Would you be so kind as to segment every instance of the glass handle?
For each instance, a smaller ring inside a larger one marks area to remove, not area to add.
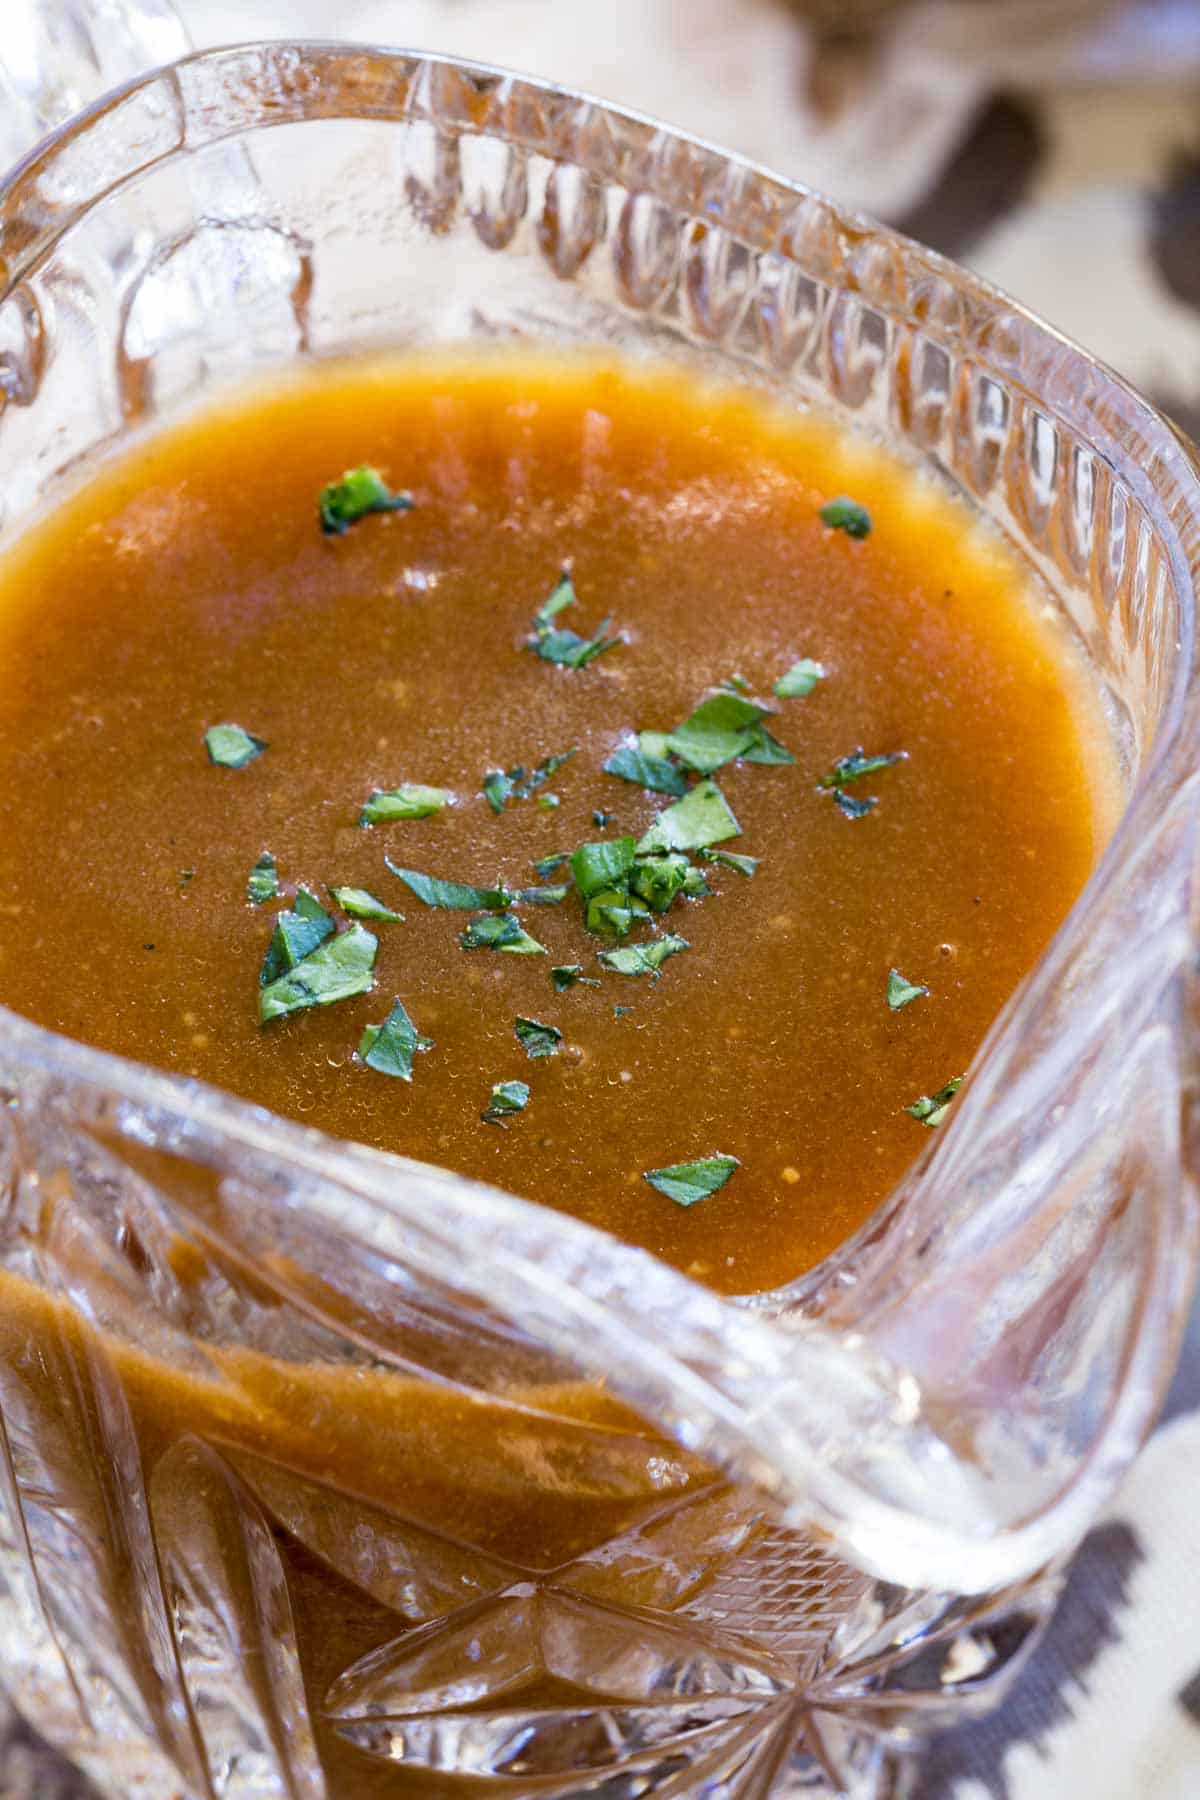
[[[187,54],[192,46],[187,32],[171,0],[6,0],[0,46],[0,168],[10,167],[42,139],[105,92],[142,73]]]

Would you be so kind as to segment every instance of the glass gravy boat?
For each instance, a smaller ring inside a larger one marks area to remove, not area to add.
[[[1200,807],[1194,584],[1200,561],[1200,471],[1193,448],[1118,378],[973,275],[830,202],[639,116],[485,67],[365,47],[280,43],[189,55],[166,7],[45,8],[8,57],[6,124],[32,132],[139,64],[182,53],[63,124],[0,188],[0,545],[131,432],[263,367],[365,347],[514,337],[648,352],[830,410],[938,473],[1003,530],[1044,582],[1103,688],[1131,793],[1121,827],[1067,924],[990,1035],[950,1120],[879,1216],[831,1260],[789,1289],[734,1303],[584,1225],[437,1170],[329,1140],[202,1086],[107,1056],[0,1012],[0,1267],[27,1298],[0,1310],[0,1671],[19,1708],[111,1796],[740,1796],[899,1793],[906,1751],[1001,1696],[1051,1612],[1064,1564],[1139,1448],[1169,1375],[1196,1268],[1196,845]],[[299,1564],[373,1608],[374,1638],[333,1667],[293,1576]],[[193,1384],[197,1413],[154,1416],[146,1386],[164,1363]],[[544,1532],[538,1557],[513,1555],[513,1520]],[[296,1428],[285,1460],[269,1428],[277,1414]]]

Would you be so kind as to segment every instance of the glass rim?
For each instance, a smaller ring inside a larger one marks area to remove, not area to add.
[[[579,1304],[593,1352],[619,1334],[629,1364],[629,1323],[650,1288],[656,1317],[685,1319],[692,1349],[684,1360],[662,1339],[637,1357],[642,1389],[624,1393],[659,1419],[676,1415],[683,1394],[723,1443],[724,1464],[770,1492],[803,1491],[815,1517],[836,1528],[838,1543],[864,1565],[894,1578],[898,1545],[904,1545],[904,1579],[978,1592],[1026,1574],[1075,1541],[1097,1507],[1097,1489],[1084,1480],[1026,1523],[978,1543],[971,1578],[965,1582],[961,1538],[943,1546],[944,1528],[870,1495],[813,1451],[828,1423],[830,1395],[806,1392],[835,1356],[818,1320],[784,1330],[775,1316],[781,1292],[726,1299],[594,1227],[445,1170],[334,1139],[198,1082],[98,1050],[0,1009],[7,1051],[49,1078],[64,1077],[175,1122],[162,1140],[205,1127],[256,1155],[269,1155],[378,1211],[381,1243],[395,1226],[419,1233],[423,1195],[452,1192],[460,1217],[473,1216],[494,1258],[508,1231],[523,1246],[540,1243],[579,1274]],[[232,71],[246,56],[316,60],[348,70],[370,57],[507,88],[511,98],[564,101],[706,155],[744,180],[767,188],[779,205],[821,207],[851,243],[857,235],[903,248],[932,278],[949,277],[981,310],[970,330],[1009,333],[1010,379],[1053,415],[1069,422],[1124,480],[1161,529],[1182,607],[1180,652],[1154,740],[1104,855],[1053,944],[1095,903],[1162,803],[1160,790],[1191,761],[1200,739],[1200,698],[1193,691],[1197,649],[1193,599],[1200,570],[1200,454],[1162,413],[1099,359],[995,286],[951,260],[809,188],[647,115],[546,80],[517,75],[491,64],[413,50],[313,38],[211,47],[133,78],[57,129],[0,179],[0,304],[78,221],[162,162],[260,128],[340,117],[399,122],[421,115],[398,100],[390,110],[356,104],[352,84],[336,109],[265,114],[256,120],[214,114],[207,137],[197,132],[98,180],[86,195],[49,216],[31,202],[28,221],[22,217],[21,194],[71,149],[89,139],[118,108],[169,83],[175,89],[193,73]],[[736,1347],[742,1389],[760,1395],[757,1406],[738,1405],[714,1383],[700,1384],[695,1368],[729,1353]],[[521,144],[553,160],[576,161],[547,128],[539,143],[465,118],[457,129]],[[855,1253],[862,1233],[786,1291],[792,1302],[814,1293]],[[539,1318],[535,1261],[526,1247],[507,1272]],[[864,1368],[855,1401],[865,1413],[896,1400],[882,1373],[875,1388]],[[487,1301],[489,1285],[485,1258],[464,1258],[464,1285]],[[961,1115],[930,1146],[921,1169],[959,1140]],[[962,329],[929,316],[920,328],[960,347]],[[570,1331],[544,1326],[563,1351],[577,1348]],[[770,1415],[786,1385],[788,1429]],[[610,1308],[610,1293],[627,1296],[628,1314]],[[1124,424],[1141,451],[1137,455],[1115,433]],[[1031,981],[1051,965],[1052,944]]]

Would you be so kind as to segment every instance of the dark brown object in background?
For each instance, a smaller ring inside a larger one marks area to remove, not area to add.
[[[903,12],[920,10],[928,20],[930,44],[944,54],[970,57],[976,52],[1007,51],[1016,43],[1035,48],[1046,37],[1060,38],[1064,29],[1084,25],[1114,9],[1118,0],[947,0],[943,8],[933,0],[780,0],[811,30],[813,43],[806,73],[806,102],[820,119],[831,121],[848,111],[862,96],[874,76],[887,29]],[[969,14],[979,13],[978,40],[974,21]],[[945,42],[939,32],[939,23],[944,18]]]

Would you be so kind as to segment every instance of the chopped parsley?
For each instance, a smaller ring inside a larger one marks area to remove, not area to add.
[[[642,754],[655,760],[664,760],[670,755],[668,740],[669,734],[655,731],[640,731],[638,735],[637,747]]]
[[[560,905],[569,891],[566,883],[514,890],[510,902],[515,905]]]
[[[911,983],[897,969],[893,968],[888,973],[886,996],[889,1009],[893,1011],[901,1010],[919,997],[928,997],[929,991],[927,986]]]
[[[663,962],[674,955],[690,948],[688,941],[676,935],[667,935],[647,943],[599,952],[599,961],[607,968],[627,976],[658,975]]]
[[[734,690],[727,682],[721,690],[705,699],[681,725],[669,733],[640,731],[636,751],[617,752],[619,757],[642,759],[642,765],[673,767],[669,759],[673,756],[687,767],[705,775],[736,759],[763,764],[788,765],[795,761],[791,753],[771,735],[765,724],[769,709]],[[678,788],[663,784],[660,791],[679,792]],[[624,774],[626,770],[605,764],[611,772]],[[635,780],[640,778],[631,772],[625,778]]]
[[[527,1083],[517,1080],[492,1084],[490,1104],[480,1115],[482,1121],[499,1125],[504,1129],[506,1119],[525,1109],[530,1097],[530,1089]]]
[[[793,754],[772,735],[765,725],[760,723],[751,745],[744,753],[743,760],[748,763],[772,766],[791,766],[795,760]]]
[[[368,890],[351,887],[331,887],[329,891],[337,905],[350,915],[356,918],[382,922],[402,922],[404,916],[389,908]]]
[[[879,803],[876,797],[858,798],[839,788],[833,791],[833,799],[840,812],[849,819],[862,819]]]
[[[821,778],[818,785],[824,789],[839,789],[866,776],[907,759],[907,752],[902,751],[867,755],[860,747],[853,752],[839,759],[832,770]]]
[[[773,690],[775,696],[782,699],[806,697],[825,676],[826,672],[822,664],[806,657],[796,662],[775,682]]]
[[[605,635],[611,621],[606,619],[592,638],[586,639],[569,629],[558,626],[553,622],[565,608],[575,603],[577,599],[569,570],[564,569],[552,592],[534,615],[532,632],[527,644],[544,660],[562,667],[578,670],[625,640],[621,635],[610,637]]]
[[[385,856],[387,867],[426,905],[436,908],[475,911],[502,912],[509,906],[512,896],[502,887],[486,888],[437,878],[398,866]]]
[[[518,920],[510,913],[488,913],[477,919],[471,921],[460,935],[459,942],[467,950],[487,948],[518,954],[545,954],[545,947],[522,929]]]
[[[341,480],[323,487],[319,497],[319,517],[322,531],[328,535],[343,535],[349,527],[369,514],[408,511],[413,504],[410,494],[391,492],[375,469],[365,465],[344,473]]]
[[[536,803],[539,810],[548,811],[557,809],[560,804],[560,798],[556,793],[548,791],[538,795]]]
[[[952,1079],[932,1096],[923,1096],[903,1109],[915,1119],[931,1128],[939,1125],[963,1083],[964,1077],[959,1076]]]
[[[713,695],[701,703],[684,723],[666,737],[667,748],[685,765],[703,774],[711,773],[733,759],[746,755],[758,742],[766,709],[740,695],[726,691]]]
[[[234,723],[221,723],[211,727],[206,731],[204,740],[210,761],[215,765],[232,769],[241,769],[256,759],[268,746],[267,742]]]
[[[452,797],[447,790],[418,784],[405,783],[392,790],[374,789],[361,809],[358,822],[363,827],[399,820],[418,820],[440,812]]]
[[[704,861],[727,867],[748,878],[753,877],[759,865],[761,859],[717,849],[702,847],[697,853]]]
[[[638,855],[667,850],[696,850],[710,847],[740,833],[740,826],[716,783],[709,777],[701,781],[681,800],[662,811],[636,847]]]
[[[679,852],[670,852],[663,855],[646,856],[638,859],[631,874],[630,889],[654,911],[659,913],[667,911],[678,895],[687,890],[690,876],[698,873],[691,870],[686,856]],[[708,891],[701,876],[701,891]]]
[[[620,939],[626,938],[636,919],[648,917],[650,909],[644,901],[630,893],[627,887],[602,889],[589,898],[585,907],[585,926],[591,932],[608,933]]]
[[[250,904],[261,905],[277,897],[279,891],[276,860],[270,852],[264,852],[254,864],[247,881],[247,900]],[[184,872],[190,881],[192,872]]]
[[[733,693],[746,694],[750,692],[750,685],[746,678],[739,672],[735,672],[721,682],[720,686],[724,689]]]
[[[309,957],[334,930],[333,920],[313,894],[306,889],[299,888],[291,909],[278,915],[260,973],[260,985],[265,987]]]
[[[561,611],[577,601],[569,566],[564,566],[560,571],[559,578],[547,598],[537,610],[534,616],[535,628],[549,627]]]
[[[411,1082],[414,1052],[432,1049],[434,1042],[419,1033],[401,1001],[397,998],[382,1025],[367,1025],[358,1048],[358,1056],[366,1066],[380,1073]]]
[[[603,890],[620,886],[627,881],[635,862],[635,841],[630,835],[615,839],[581,845],[571,856],[571,867],[577,889],[585,902]]]
[[[259,1019],[262,1024],[289,1013],[312,1007],[328,1005],[370,991],[378,940],[362,926],[356,924],[316,949],[295,967],[259,989]]]
[[[728,1155],[717,1154],[689,1162],[644,1172],[643,1179],[658,1191],[682,1207],[690,1207],[721,1189],[740,1165],[739,1159]]]
[[[515,771],[507,773],[499,770],[492,770],[483,778],[482,791],[494,813],[500,814],[511,796],[515,785]]]
[[[547,877],[563,866],[571,861],[571,853],[565,851],[550,855],[533,863],[533,868],[541,880],[545,881]]]
[[[615,815],[605,811],[598,809],[593,811],[592,818],[593,824],[600,829],[605,829],[613,822]]]
[[[577,746],[573,746],[567,751],[549,756],[529,771],[521,764],[506,771],[493,770],[483,779],[482,790],[493,811],[498,814],[502,812],[509,799],[524,799],[532,796],[577,753]],[[559,804],[557,796],[540,795],[538,803],[543,806],[548,799],[554,807]]]
[[[820,508],[820,516],[823,522],[832,529],[841,530],[854,539],[864,539],[870,534],[872,527],[871,516],[865,507],[850,498],[843,496],[831,500]]]
[[[518,1015],[514,1022],[514,1030],[518,1041],[532,1060],[557,1055],[562,1041],[562,1032],[556,1027]]]
[[[582,965],[578,964],[552,966],[550,973],[552,984],[556,992],[564,992],[578,983],[588,985],[600,985],[597,981],[584,975]]]
[[[603,771],[646,789],[681,798],[687,792],[687,784],[681,771],[672,763],[664,759],[647,756],[642,750],[627,746],[619,749],[603,764]]]

